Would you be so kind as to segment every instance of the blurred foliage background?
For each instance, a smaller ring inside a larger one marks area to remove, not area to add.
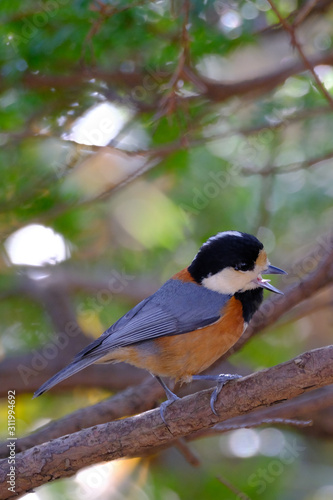
[[[59,294],[87,337],[96,337],[138,301],[157,289],[171,274],[188,265],[202,242],[217,231],[232,229],[254,233],[263,241],[273,264],[288,270],[290,275],[280,280],[279,287],[290,286],[315,267],[317,260],[308,254],[318,245],[324,247],[332,226],[333,207],[332,134],[333,124],[332,103],[301,61],[298,51],[266,0],[243,1],[149,0],[90,1],[86,0],[1,0],[0,107],[0,233],[1,353],[3,360],[11,360],[12,377],[17,377],[18,358],[53,341],[61,326],[61,309],[56,309],[52,292]],[[195,470],[173,449],[151,459],[115,462],[79,472],[74,479],[54,482],[29,495],[29,499],[124,498],[168,500],[226,498],[327,500],[333,498],[331,436],[308,437],[306,430],[267,428],[235,431],[192,444],[203,465]],[[332,288],[327,288],[293,311],[268,332],[255,338],[230,360],[235,367],[251,371],[285,361],[303,351],[331,343],[332,322]],[[327,93],[333,93],[333,10],[332,1],[274,1],[276,7],[289,24]],[[76,389],[50,393],[32,402],[30,387],[17,394],[17,432],[20,437],[47,421],[104,398],[110,392],[105,388]],[[2,433],[6,435],[6,399],[1,407]],[[234,485],[234,491],[223,484],[224,479]]]

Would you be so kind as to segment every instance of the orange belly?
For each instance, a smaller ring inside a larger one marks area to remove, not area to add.
[[[156,375],[170,377],[180,381],[189,382],[193,374],[198,374],[210,366],[234,345],[244,331],[244,325],[241,302],[232,297],[224,308],[221,319],[213,324],[195,331],[182,334],[166,336],[151,340],[144,341],[138,344],[116,349],[108,355],[108,360],[122,361],[147,370]]]

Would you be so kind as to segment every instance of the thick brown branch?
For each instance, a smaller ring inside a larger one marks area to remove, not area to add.
[[[272,405],[295,397],[307,391],[333,383],[333,346],[328,346],[305,353],[290,361],[248,376],[226,385],[220,395],[216,404],[217,416],[212,413],[209,403],[211,391],[206,390],[173,403],[168,409],[166,416],[169,425],[168,429],[162,422],[158,409],[134,417],[96,426],[62,437],[16,455],[16,490],[15,495],[8,490],[6,480],[9,469],[8,461],[4,458],[0,463],[0,494],[3,499],[10,498],[55,479],[72,476],[77,471],[86,466],[103,461],[108,461],[123,457],[140,456],[153,447],[166,444],[173,440],[238,415],[243,415],[253,410]]]
[[[16,453],[20,452],[47,441],[96,425],[109,422],[117,419],[146,411],[152,408],[157,400],[164,397],[163,389],[154,379],[150,378],[138,386],[130,388],[125,391],[92,406],[80,409],[60,419],[51,422],[35,432],[25,437],[19,438],[16,442]],[[333,387],[325,387],[280,404],[244,415],[229,419],[211,429],[195,432],[186,437],[187,441],[243,427],[253,427],[261,425],[269,420],[301,418],[311,418],[322,410],[333,405]],[[8,452],[7,442],[0,443],[0,458],[6,457]],[[289,425],[288,420],[284,424]],[[155,453],[155,449],[151,451]]]
[[[222,102],[232,97],[259,94],[261,95],[272,90],[282,83],[288,78],[293,75],[304,71],[311,68],[303,61],[295,62],[278,70],[252,79],[229,83],[216,83],[208,80],[202,77],[200,78],[201,82],[206,88],[204,95],[213,101]],[[311,58],[306,58],[312,68],[320,64],[333,64],[333,52],[322,56],[317,55]]]
[[[195,82],[201,94],[213,101],[220,102],[224,101],[232,97],[248,95],[255,93],[261,94],[272,90],[282,83],[289,77],[309,69],[308,64],[303,61],[296,61],[277,70],[252,79],[244,80],[238,82],[226,83],[214,82],[194,73],[193,69],[186,67],[182,68],[182,76],[191,82]],[[75,71],[69,74],[60,76],[56,75],[25,74],[23,83],[26,87],[38,89],[45,88],[70,88],[84,84],[88,84],[90,79],[95,78],[117,85],[132,88],[140,87],[145,88],[145,78],[149,77],[155,81],[157,86],[168,81],[171,77],[171,74],[159,69],[147,69],[146,74],[133,72],[129,73],[117,72],[110,72],[100,69],[92,69],[88,71]],[[320,64],[332,64],[333,60],[333,53],[329,53],[324,55],[317,55],[307,58],[307,62],[313,67]],[[145,103],[141,102],[137,104],[141,106]]]
[[[164,390],[156,380],[150,377],[138,386],[131,387],[124,391],[114,396],[96,404],[88,407],[82,408],[64,417],[47,424],[33,433],[16,441],[16,451],[19,452],[55,438],[57,438],[66,434],[70,434],[91,426],[112,421],[122,417],[144,412],[154,407],[157,401],[164,396]],[[0,443],[0,457],[6,457],[8,451],[7,442]]]
[[[132,87],[140,86],[143,82],[144,74],[137,72],[124,72],[118,71],[112,72],[101,69],[88,68],[90,69],[78,70],[74,71],[68,74],[58,75],[26,73],[23,78],[23,82],[24,86],[32,89],[59,88],[72,88],[87,83],[93,78],[116,84]]]
[[[35,293],[38,286],[38,281],[32,279],[26,275],[12,276],[10,282],[10,286],[6,289],[0,292],[0,298],[2,299],[14,296],[19,296],[26,295],[38,300],[42,293],[42,289],[50,289],[59,288],[64,290],[69,294],[82,291],[94,294],[103,294],[111,299],[110,301],[115,297],[136,303],[142,300],[156,291],[158,287],[157,281],[153,277],[144,279],[134,277],[134,275],[128,275],[123,272],[112,269],[108,269],[107,273],[101,270],[95,273],[86,273],[70,267],[58,264],[55,270],[50,268],[50,266],[40,267],[40,273],[49,274],[43,281],[43,287],[40,288],[40,293]],[[60,328],[58,325],[57,329],[63,329],[64,325]]]

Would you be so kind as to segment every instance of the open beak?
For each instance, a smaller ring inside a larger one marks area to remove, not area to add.
[[[259,286],[266,289],[278,294],[283,294],[283,292],[276,288],[272,285],[270,284],[270,280],[264,279],[259,275],[257,278],[257,282],[258,286]],[[271,265],[267,266],[269,267],[261,274],[287,274],[286,272],[279,268]]]

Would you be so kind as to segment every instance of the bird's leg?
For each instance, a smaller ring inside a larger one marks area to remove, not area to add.
[[[160,384],[161,384],[164,389],[167,396],[167,401],[162,402],[160,406],[160,415],[164,423],[168,428],[168,426],[164,417],[164,413],[166,408],[172,403],[180,398],[169,389],[165,383],[160,377],[155,375],[155,377]]]
[[[194,380],[207,380],[216,381],[217,383],[216,387],[213,392],[210,399],[210,406],[213,413],[218,416],[215,408],[215,404],[218,396],[221,390],[226,383],[231,380],[242,378],[242,376],[237,374],[221,374],[217,375],[193,375],[192,378]]]

